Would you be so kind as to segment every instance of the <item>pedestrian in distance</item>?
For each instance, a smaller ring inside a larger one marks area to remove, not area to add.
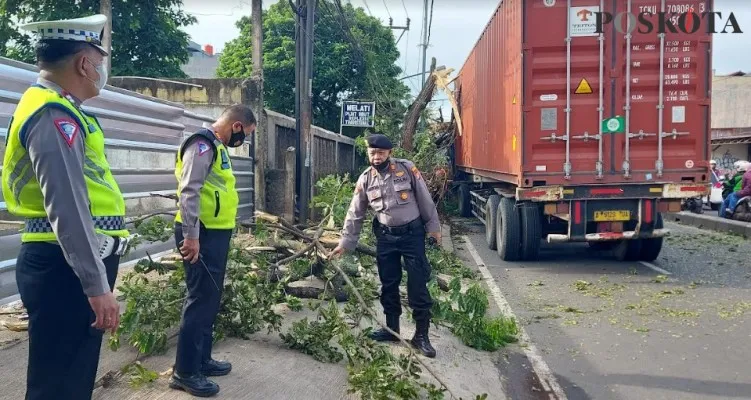
[[[101,45],[103,29],[107,19],[103,14],[76,19],[32,22],[20,27],[36,36],[35,54],[40,71],[37,81],[23,93],[11,119],[3,162],[2,187],[4,200],[10,213],[25,219],[21,247],[16,263],[16,279],[21,299],[29,314],[29,349],[26,390],[26,400],[79,400],[91,398],[99,361],[101,343],[104,331],[114,332],[119,326],[119,305],[113,293],[120,258],[127,246],[124,199],[112,174],[104,152],[104,131],[95,117],[82,110],[82,103],[99,95],[108,80],[103,63],[108,54]]]
[[[400,333],[400,316],[402,312],[399,291],[399,287],[402,277],[402,258],[407,274],[408,301],[416,324],[416,331],[410,343],[425,356],[436,357],[436,352],[429,340],[429,327],[433,302],[427,288],[431,267],[426,255],[426,232],[440,244],[441,228],[436,207],[425,182],[416,166],[409,160],[391,158],[392,143],[385,135],[376,134],[367,137],[367,152],[370,165],[359,177],[344,224],[342,239],[333,252],[334,257],[356,248],[368,206],[375,212],[372,228],[377,241],[376,256],[379,277],[382,285],[380,300],[386,315],[386,324],[393,332]],[[372,333],[372,339],[379,341],[399,341],[399,339],[383,328]]]
[[[175,174],[178,184],[178,210],[175,220],[175,235],[176,243],[182,255],[188,294],[183,309],[178,339],[176,360],[169,386],[200,397],[208,397],[217,394],[221,388],[206,377],[227,375],[231,370],[230,362],[213,360],[211,353],[213,338],[213,327],[220,305],[231,238],[234,230],[239,199],[227,147],[239,147],[256,129],[256,119],[251,109],[243,105],[234,105],[225,110],[214,124],[206,126],[183,141],[177,153]]]

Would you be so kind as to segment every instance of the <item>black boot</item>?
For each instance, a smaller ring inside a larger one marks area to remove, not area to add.
[[[424,355],[427,357],[434,358],[436,355],[436,350],[432,346],[429,340],[428,329],[429,331],[429,320],[421,320],[416,322],[416,330],[415,334],[411,340],[410,343]]]
[[[194,396],[201,397],[210,397],[216,395],[219,391],[219,386],[214,382],[207,379],[204,375],[199,373],[191,376],[181,376],[176,372],[174,372],[172,377],[169,382],[169,387],[175,389],[183,390]]]
[[[233,366],[229,362],[223,361],[219,361],[211,359],[203,362],[201,369],[202,374],[206,376],[223,376],[229,374]]]
[[[376,341],[387,341],[398,342],[400,338],[398,338],[386,330],[382,328],[371,333],[370,338]],[[386,325],[393,331],[400,334],[399,325],[399,315],[386,315]]]

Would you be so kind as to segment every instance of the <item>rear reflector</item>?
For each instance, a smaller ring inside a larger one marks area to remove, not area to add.
[[[643,218],[645,223],[650,224],[652,223],[653,216],[651,215],[653,214],[652,207],[652,201],[650,200],[645,200],[644,203],[644,218]]]
[[[685,192],[702,192],[706,190],[706,187],[704,186],[682,186],[680,189],[680,191]]]
[[[582,220],[582,218],[581,201],[576,201],[575,204],[574,209],[575,207],[574,214],[574,223],[576,224],[580,224]]]
[[[590,192],[591,195],[622,195],[624,192],[624,190],[619,188],[602,188],[598,189],[591,189]]]

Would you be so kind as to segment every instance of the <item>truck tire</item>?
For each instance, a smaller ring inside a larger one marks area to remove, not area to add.
[[[470,188],[468,184],[460,184],[458,192],[459,194],[458,202],[459,204],[459,212],[461,217],[467,218],[472,216],[471,212],[472,210],[471,199]]]
[[[614,246],[613,252],[615,256],[618,261],[638,261],[641,253],[642,241],[638,239],[634,239],[630,240],[621,240]]]
[[[536,204],[532,203],[523,205],[520,209],[521,215],[520,221],[521,223],[521,259],[527,261],[533,261],[538,259],[542,236],[542,225],[540,209]]]
[[[485,227],[486,231],[486,239],[489,249],[493,250],[497,250],[497,241],[496,214],[501,198],[499,195],[494,194],[489,196],[485,206],[485,219],[486,223]]]
[[[639,260],[651,262],[658,258],[662,248],[663,242],[663,238],[659,238],[641,239],[641,250]],[[663,219],[661,213],[658,212],[654,227],[656,229],[662,229],[664,225],[663,224]]]
[[[495,225],[496,223],[497,254],[504,261],[519,261],[521,250],[521,232],[519,212],[515,209],[515,200],[509,198],[503,197],[500,201],[497,211]]]

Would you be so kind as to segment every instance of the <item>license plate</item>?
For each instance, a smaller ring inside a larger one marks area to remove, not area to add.
[[[594,215],[594,219],[596,222],[607,221],[626,221],[630,220],[630,211],[626,210],[610,210],[606,211],[595,211]]]

